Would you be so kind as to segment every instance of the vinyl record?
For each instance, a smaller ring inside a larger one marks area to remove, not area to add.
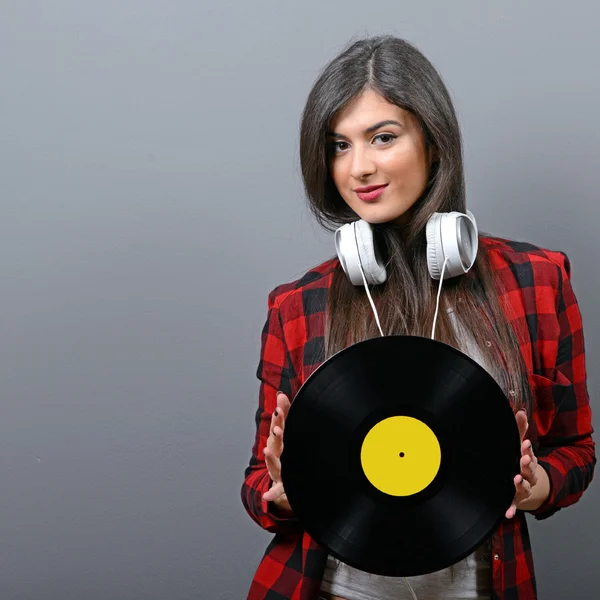
[[[364,341],[344,349],[318,367],[296,394],[286,419],[283,452],[281,457],[282,479],[290,505],[308,533],[333,556],[356,569],[387,576],[412,576],[434,572],[457,562],[475,550],[495,530],[515,496],[513,477],[519,472],[520,438],[513,410],[501,388],[483,367],[466,355],[442,342],[414,336],[387,336]]]

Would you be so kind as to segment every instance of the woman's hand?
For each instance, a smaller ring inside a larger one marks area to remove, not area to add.
[[[272,415],[271,424],[271,431],[264,452],[266,465],[272,482],[272,487],[262,496],[266,501],[275,503],[278,508],[285,512],[292,512],[284,490],[281,478],[281,464],[280,459],[283,449],[283,433],[285,425],[285,419],[291,404],[285,393],[277,392],[277,407]]]
[[[521,446],[520,473],[514,477],[516,493],[511,505],[504,515],[509,519],[515,516],[517,509],[530,510],[538,508],[547,499],[549,492],[549,482],[547,472],[542,468],[538,468],[538,461],[532,449],[531,440],[524,440],[528,427],[528,422],[526,412],[521,410],[515,414],[520,436]]]

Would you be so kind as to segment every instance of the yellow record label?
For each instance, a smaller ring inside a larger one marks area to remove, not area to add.
[[[437,438],[431,428],[418,419],[407,416],[394,416],[380,421],[369,430],[363,442],[361,450],[361,464],[367,479],[380,491],[393,496],[408,496],[420,492],[430,484],[438,473],[441,461],[441,449]]]

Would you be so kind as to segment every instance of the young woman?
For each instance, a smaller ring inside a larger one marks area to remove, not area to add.
[[[357,570],[333,558],[305,532],[286,499],[280,469],[286,414],[296,393],[312,372],[328,358],[349,345],[385,333],[430,336],[437,303],[438,283],[428,270],[426,226],[435,213],[466,212],[465,192],[460,131],[449,94],[436,70],[414,46],[390,35],[356,41],[325,67],[311,90],[303,113],[300,144],[302,172],[307,196],[316,219],[331,232],[344,224],[360,220],[371,225],[387,274],[383,284],[363,287],[351,283],[338,257],[327,260],[295,281],[280,285],[270,292],[257,374],[260,382],[255,441],[242,488],[242,501],[251,518],[274,535],[257,569],[248,597],[252,600],[384,599],[478,599],[533,600],[537,598],[533,561],[525,514],[542,519],[577,501],[591,481],[596,460],[587,387],[582,321],[570,279],[570,262],[564,253],[479,233],[476,261],[465,275],[444,279],[434,336],[470,355],[493,375],[513,407],[522,439],[520,473],[515,475],[515,499],[491,539],[463,561],[435,573],[411,578],[384,577]]]

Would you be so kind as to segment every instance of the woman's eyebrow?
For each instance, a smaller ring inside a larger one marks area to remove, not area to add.
[[[389,125],[396,125],[402,127],[400,123],[394,120],[386,120],[379,122],[374,125],[369,127],[363,131],[363,134],[367,134],[372,132],[384,126]],[[327,134],[329,136],[345,138],[346,136],[342,134],[334,132],[328,131]]]

